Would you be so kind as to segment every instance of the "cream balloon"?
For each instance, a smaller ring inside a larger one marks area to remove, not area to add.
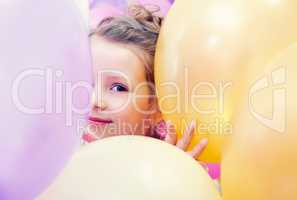
[[[102,140],[88,145],[75,155],[55,183],[49,187],[47,191],[38,198],[38,200],[63,200],[67,199],[76,200],[93,200],[97,199],[120,200],[181,200],[181,199],[194,200],[200,199],[207,200],[219,200],[220,197],[207,173],[204,170],[197,162],[175,147],[158,140],[146,137],[136,136],[119,136]]]
[[[267,199],[271,200],[288,199],[297,199],[297,158],[296,154],[297,150],[297,105],[296,107],[297,97],[296,89],[297,83],[297,43],[284,51],[267,65],[263,67],[252,68],[248,76],[248,85],[245,89],[245,100],[234,124],[234,130],[235,134],[230,141],[230,144],[224,153],[222,164],[222,184],[224,199],[229,200],[237,199],[248,200],[260,200]]]

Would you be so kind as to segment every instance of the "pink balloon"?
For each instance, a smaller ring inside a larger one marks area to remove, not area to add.
[[[0,78],[1,82],[0,89],[1,94],[0,103],[1,116],[0,165],[0,200],[31,200],[39,193],[46,188],[63,167],[70,156],[80,143],[80,137],[77,131],[79,119],[84,118],[84,114],[87,109],[89,100],[89,88],[91,76],[91,67],[88,43],[88,32],[79,13],[73,1],[63,0],[40,1],[36,0],[15,0],[0,2],[0,22],[1,26],[0,37]]]
[[[138,0],[139,3],[143,5],[157,5],[160,9],[159,15],[163,17],[167,14],[171,6],[171,3],[167,0]]]
[[[90,24],[91,28],[95,28],[101,20],[107,17],[123,15],[124,11],[119,9],[112,5],[107,3],[103,3],[98,5],[92,9],[91,10],[91,17]]]
[[[172,4],[173,4],[175,0],[167,0]]]
[[[127,1],[129,0],[89,0],[91,10],[92,9],[96,7],[101,4],[105,4],[107,3],[121,10],[124,10],[127,6]]]
[[[166,0],[131,0],[133,1],[125,0],[114,0],[110,1],[102,0],[90,0],[91,14],[91,22],[90,24],[91,28],[95,28],[101,20],[107,17],[123,15],[127,9],[128,5],[138,4],[143,5],[149,8],[149,7],[153,6],[158,6],[160,10],[157,14],[160,16],[165,17],[168,12],[172,4],[170,1]]]

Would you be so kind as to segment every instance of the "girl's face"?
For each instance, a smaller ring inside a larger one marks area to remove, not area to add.
[[[150,86],[146,81],[146,76],[145,67],[143,63],[133,51],[132,48],[124,45],[108,41],[98,36],[95,35],[91,37],[91,49],[93,58],[94,80],[94,90],[92,100],[92,108],[89,115],[89,123],[87,129],[88,135],[97,139],[111,136],[127,134],[132,135],[146,135],[151,125],[153,113],[156,108],[156,103],[150,95]]]

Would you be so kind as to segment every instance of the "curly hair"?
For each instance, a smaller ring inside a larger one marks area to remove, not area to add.
[[[134,5],[130,6],[126,15],[114,17],[108,17],[102,20],[94,30],[92,30],[90,36],[95,35],[102,37],[107,40],[113,42],[117,42],[123,44],[131,45],[140,51],[136,52],[137,56],[142,60],[145,66],[146,73],[146,77],[147,81],[154,84],[154,60],[156,45],[160,30],[162,22],[162,18],[154,14],[160,9],[157,6],[155,10],[150,10],[140,5]]]

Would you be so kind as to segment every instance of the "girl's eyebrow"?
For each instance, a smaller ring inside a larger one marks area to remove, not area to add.
[[[125,80],[123,81],[128,82],[126,78],[122,76],[108,75],[107,74],[104,78],[108,80]]]
[[[97,76],[103,77],[107,77],[116,78],[126,79],[127,76],[127,78],[129,77],[125,74],[119,71],[99,71],[98,73],[97,71]]]
[[[125,84],[131,89],[133,89],[133,80],[130,80],[128,75],[127,75],[120,71],[103,71],[105,70],[97,72],[97,76],[100,76],[95,79],[99,78],[103,81],[105,81],[112,82],[110,81],[119,82]]]
[[[95,78],[100,78],[98,77],[106,78],[121,79],[126,80],[126,77],[120,74],[118,73],[120,72],[111,73],[113,72],[98,72],[95,74]]]

